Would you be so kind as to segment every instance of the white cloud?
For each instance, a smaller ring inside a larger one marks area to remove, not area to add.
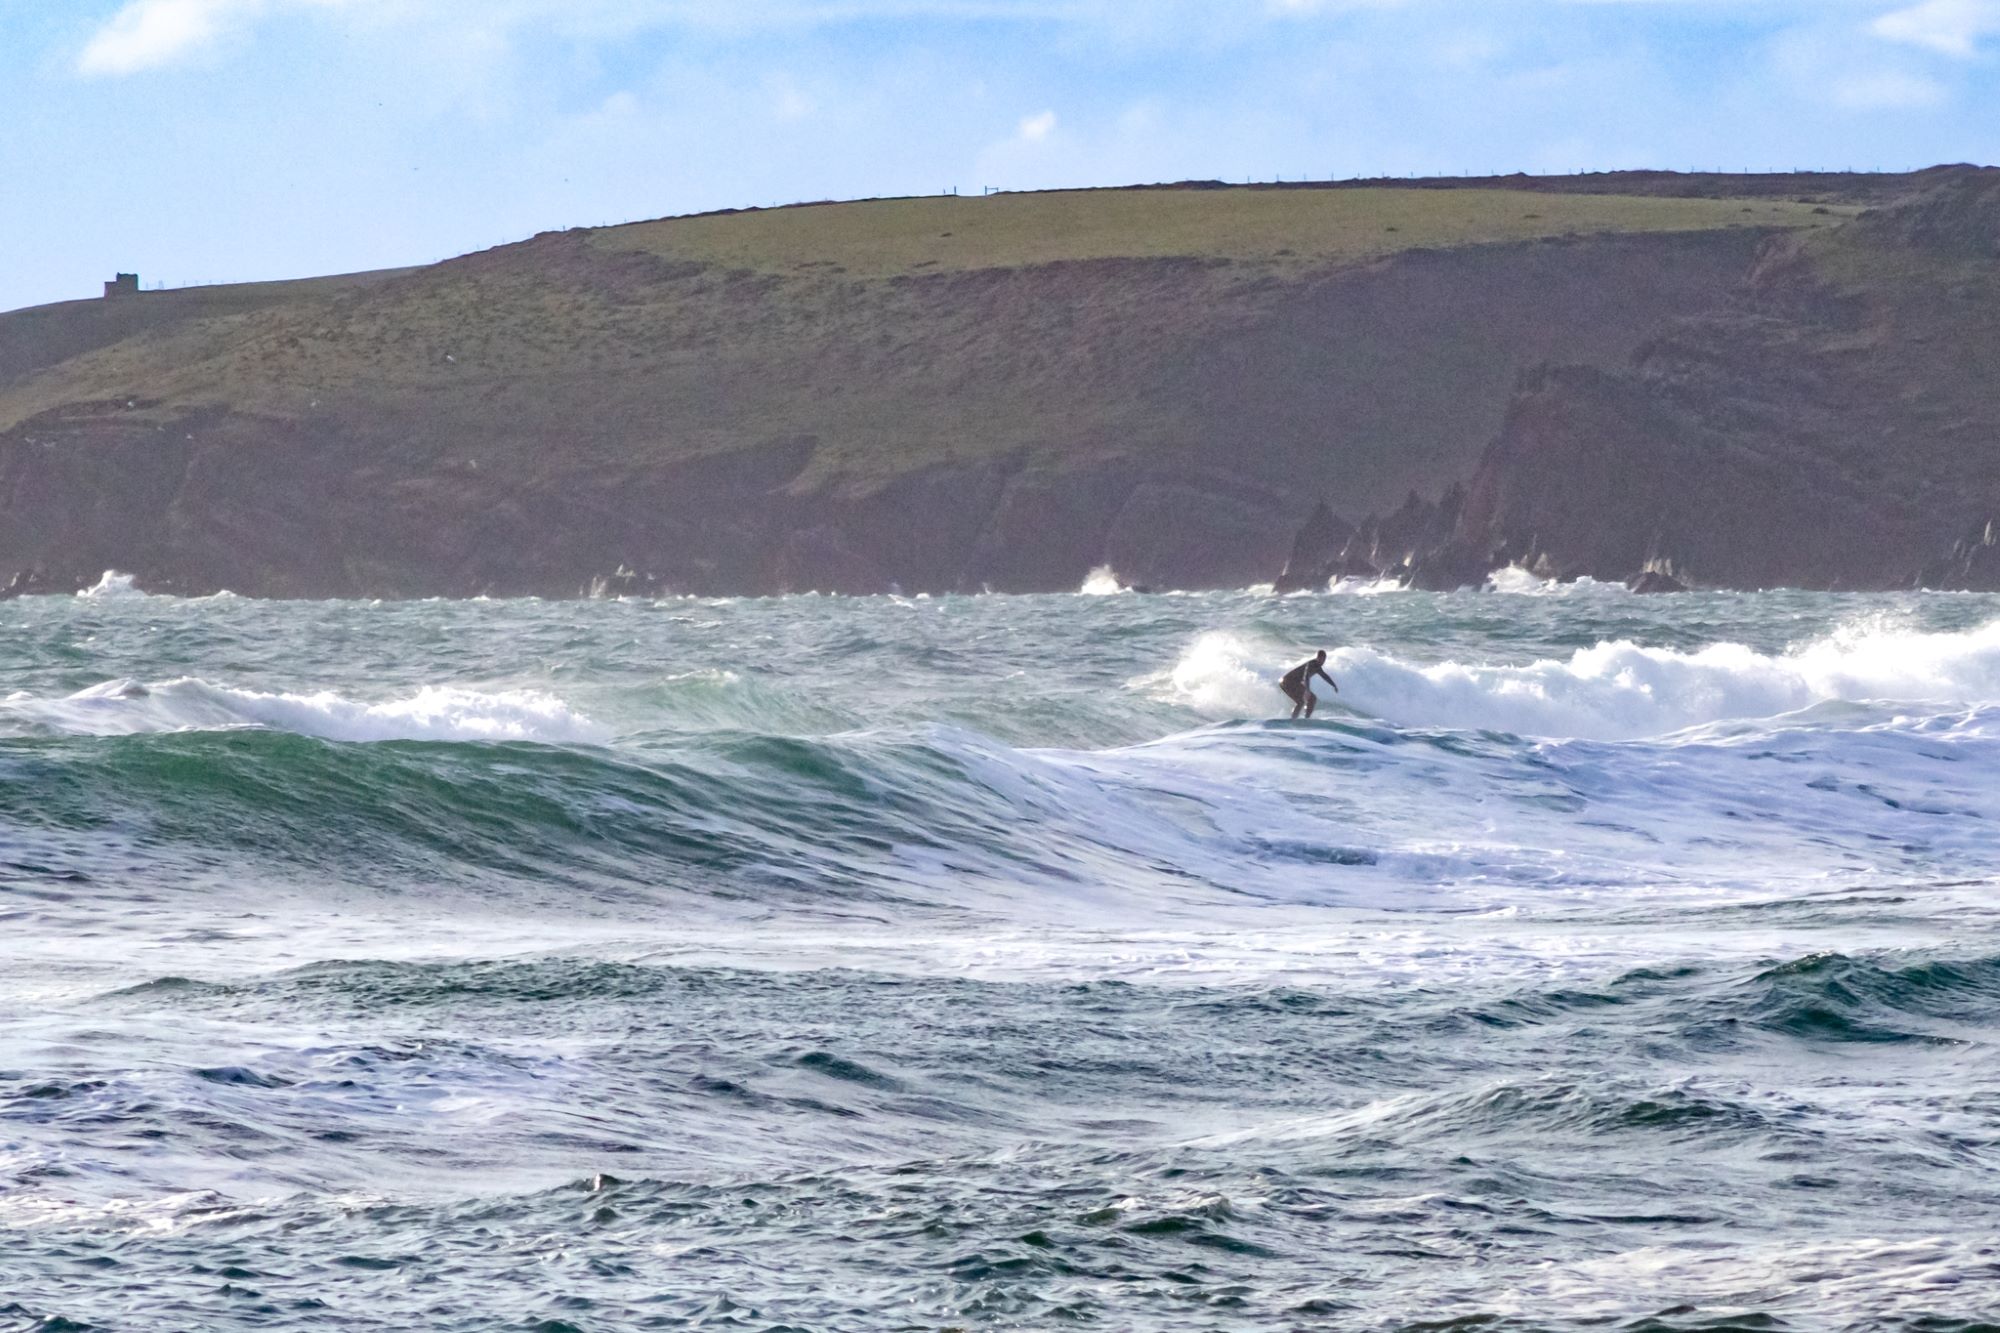
[[[1506,52],[1505,44],[1488,31],[1453,32],[1440,39],[1433,48],[1433,60],[1441,68],[1471,71],[1491,65],[1501,58]]]
[[[596,111],[597,117],[610,121],[628,121],[639,113],[640,105],[638,98],[630,91],[619,91],[605,98]]]
[[[811,118],[818,109],[817,102],[788,75],[772,75],[765,80],[765,90],[769,99],[773,116],[781,122],[799,122]]]
[[[1833,100],[1841,107],[1857,110],[1889,110],[1931,107],[1944,103],[1948,91],[1934,80],[1901,71],[1884,71],[1875,73],[1854,75],[1835,82],[1832,87]]]
[[[120,76],[163,67],[203,52],[230,35],[247,30],[274,9],[333,8],[359,3],[386,4],[389,0],[128,0],[88,41],[77,59],[77,69],[85,75]]]
[[[1173,27],[1176,16],[1115,0],[129,0],[90,36],[76,63],[86,75],[125,75],[168,66],[208,50],[227,37],[247,34],[262,22],[284,11],[339,8],[372,22],[487,36],[534,26],[586,40],[613,40],[649,30],[674,28],[731,34],[794,31],[883,19],[1129,25],[1137,15],[1150,25]],[[1248,12],[1267,0],[1175,0],[1185,10]]]
[[[1046,140],[1056,128],[1058,123],[1057,114],[1052,110],[1047,110],[1024,118],[1019,123],[1017,132],[1020,139],[1027,142],[1040,142]]]
[[[581,39],[616,39],[647,30],[677,28],[729,33],[792,31],[868,21],[999,21],[1060,25],[1109,39],[1200,44],[1246,38],[1263,26],[1300,20],[1352,22],[1366,15],[1431,13],[1458,23],[1466,17],[1460,0],[129,0],[89,38],[76,64],[82,73],[119,76],[174,64],[289,10],[340,8],[369,22],[505,34],[533,25]],[[1970,55],[1981,37],[2000,30],[2000,0],[1924,0],[1876,19],[1872,28],[1881,37],[1959,55]],[[1822,15],[1831,10],[1879,11],[1894,0],[1502,0],[1491,7],[1520,15],[1607,6],[1663,10],[1685,9]],[[1457,54],[1477,57],[1476,40]]]
[[[1942,107],[1954,99],[1952,81],[1940,77],[1935,63],[1918,54],[1887,49],[1866,30],[1838,25],[1823,25],[1815,29],[1790,31],[1773,44],[1772,73],[1803,102],[1841,112],[1919,111]]]
[[[2000,33],[2000,0],[1926,0],[1919,4],[1883,15],[1870,26],[1875,35],[1894,41],[1922,47],[1955,57],[1966,58],[1976,55],[1982,38]]]
[[[132,0],[92,37],[77,60],[80,72],[91,75],[123,75],[168,64],[213,44],[231,24],[249,17],[261,6],[261,0]]]
[[[1203,35],[1246,35],[1261,23],[1306,18],[1331,18],[1372,11],[1449,9],[1456,0],[129,0],[89,38],[76,64],[81,72],[94,75],[122,75],[166,66],[207,50],[226,37],[244,34],[280,12],[335,7],[383,22],[416,24],[435,29],[509,32],[533,24],[585,38],[616,38],[651,29],[678,28],[734,33],[796,30],[878,20],[995,21],[1061,25],[1126,38],[1145,32],[1171,44]],[[1606,0],[1515,0],[1520,7],[1558,7]],[[1868,3],[1872,0],[1811,0],[1815,3]],[[1642,3],[1687,3],[1691,0],[1638,0]],[[1736,5],[1759,0],[1725,0]]]

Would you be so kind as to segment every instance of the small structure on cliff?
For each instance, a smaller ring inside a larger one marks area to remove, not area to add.
[[[139,276],[134,273],[121,273],[116,274],[114,280],[105,282],[103,295],[106,299],[139,294]]]

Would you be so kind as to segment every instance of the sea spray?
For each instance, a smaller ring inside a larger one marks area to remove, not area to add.
[[[1130,590],[1110,565],[1100,565],[1091,570],[1078,590],[1080,595],[1101,596],[1123,593]]]
[[[0,735],[10,727],[18,733],[111,736],[166,732],[266,728],[337,741],[536,741],[546,743],[595,743],[608,739],[609,732],[544,690],[485,691],[450,685],[425,686],[404,697],[371,702],[348,698],[329,690],[303,694],[234,688],[186,677],[149,685],[128,679],[104,682],[55,699],[18,691],[0,701]]]
[[[1485,591],[1501,595],[1547,597],[1552,596],[1625,596],[1631,594],[1624,584],[1614,582],[1608,583],[1585,576],[1566,581],[1542,577],[1518,566],[1506,566],[1492,571],[1484,585]]]
[[[1340,646],[1328,659],[1345,707],[1398,725],[1500,731],[1529,736],[1612,740],[1654,737],[1722,721],[1776,718],[1821,704],[1843,703],[1955,708],[2000,702],[2000,620],[1955,633],[1930,633],[1867,624],[1853,625],[1782,652],[1762,652],[1739,643],[1714,643],[1690,652],[1614,640],[1579,649],[1566,658],[1505,665],[1457,661],[1418,663],[1369,646]],[[1146,680],[1168,697],[1217,718],[1272,713],[1272,684],[1289,664],[1281,644],[1218,630],[1196,636],[1169,671]]]
[[[94,600],[128,599],[147,595],[136,587],[134,576],[114,570],[107,570],[101,576],[97,583],[76,593],[76,597]]]
[[[1329,581],[1327,592],[1339,596],[1371,597],[1402,593],[1410,590],[1401,580],[1391,577],[1368,579],[1362,578],[1336,576]]]

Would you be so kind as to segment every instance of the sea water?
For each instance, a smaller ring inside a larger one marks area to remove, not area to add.
[[[0,605],[0,1329],[1271,1329],[1338,1328],[1970,1330],[2000,1314],[2000,598],[1711,593],[1656,598],[1513,578],[1483,595],[1133,595],[842,599],[289,603],[149,598],[110,578],[90,595]],[[1341,692],[1294,725],[1275,677],[1323,645]]]

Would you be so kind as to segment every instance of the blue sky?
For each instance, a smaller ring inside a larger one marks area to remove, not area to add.
[[[149,284],[291,276],[429,261],[559,227],[814,198],[1167,180],[1616,168],[1897,168],[2000,157],[2000,0],[0,0],[0,308],[91,295],[114,269],[137,269]]]

